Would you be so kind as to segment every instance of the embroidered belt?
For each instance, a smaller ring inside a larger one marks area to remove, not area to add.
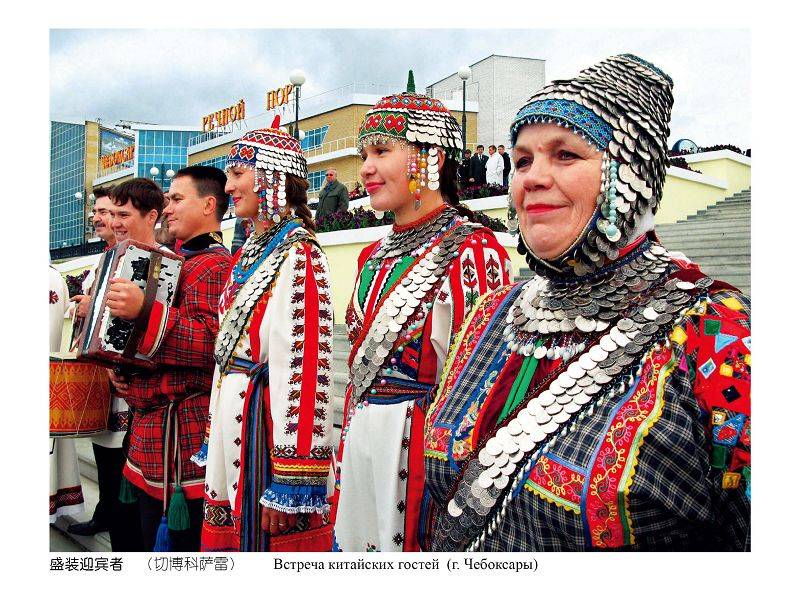
[[[430,384],[423,383],[415,381],[391,377],[383,377],[365,393],[366,404],[387,405],[397,404],[409,401],[415,401],[422,409],[422,402],[434,386]]]
[[[245,359],[233,357],[223,371],[223,375],[228,375],[232,373],[242,373],[247,374],[254,384],[260,382],[266,385],[268,381],[267,363],[258,363]],[[266,377],[266,381],[260,381]]]
[[[267,409],[265,405],[264,391],[269,385],[268,362],[257,363],[236,357],[232,357],[223,373],[243,373],[248,375],[250,381],[243,411],[245,418],[238,493],[234,513],[234,520],[240,519],[240,551],[265,551],[269,549],[269,536],[260,530],[260,498],[264,490],[271,482],[271,460],[268,446],[265,414]]]

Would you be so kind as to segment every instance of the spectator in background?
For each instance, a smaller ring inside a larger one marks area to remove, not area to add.
[[[488,157],[484,155],[484,145],[477,145],[475,154],[471,157],[470,164],[470,177],[469,181],[470,185],[484,185],[486,182],[486,164],[488,160]]]
[[[349,196],[346,187],[336,179],[337,171],[331,167],[326,174],[326,182],[320,193],[316,215],[318,221],[324,217],[335,212],[344,211],[348,210],[349,204]]]
[[[505,151],[505,145],[498,145],[498,152],[502,158],[504,165],[502,175],[502,184],[504,187],[508,187],[508,180],[511,169],[511,161],[509,155]]]
[[[464,153],[464,155],[458,167],[458,179],[462,189],[470,185],[470,169],[471,151],[467,149]]]
[[[499,186],[503,185],[503,171],[504,163],[502,157],[497,152],[496,146],[490,144],[489,149],[489,156],[486,165],[486,183],[489,185],[494,185]]]

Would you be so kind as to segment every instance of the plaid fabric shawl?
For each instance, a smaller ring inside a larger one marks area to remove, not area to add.
[[[690,332],[690,340],[671,344],[670,370],[663,369],[662,393],[663,405],[648,416],[653,422],[644,434],[638,429],[638,453],[614,467],[615,454],[602,455],[602,442],[632,434],[627,430],[612,427],[623,411],[632,409],[623,396],[600,405],[575,431],[558,438],[548,453],[533,466],[522,487],[518,488],[497,531],[486,539],[484,551],[572,551],[605,549],[628,550],[749,550],[750,505],[749,490],[743,479],[738,487],[725,489],[722,480],[730,464],[722,468],[712,465],[711,450],[714,441],[709,412],[697,393],[698,355],[691,338],[701,318],[716,316],[749,330],[749,300],[734,290],[712,292],[703,315],[687,315],[682,331]],[[459,400],[493,376],[484,368],[502,348],[505,317],[521,284],[508,295],[510,300],[498,309],[477,348],[451,348],[451,352],[473,352],[475,357],[439,415],[439,422],[453,423],[463,406]],[[421,528],[424,549],[436,526],[436,514],[445,509],[449,493],[463,463],[426,457],[426,495]],[[611,470],[617,478],[632,475],[626,492],[619,492],[613,502],[621,514],[603,514],[604,508],[591,510],[586,497],[605,483],[604,475]],[[621,544],[604,544],[604,537],[596,535],[596,522],[617,516],[631,535]],[[728,303],[741,308],[731,312]],[[630,421],[639,427],[636,414]],[[749,423],[747,454],[749,462]],[[749,414],[749,392],[746,402]]]

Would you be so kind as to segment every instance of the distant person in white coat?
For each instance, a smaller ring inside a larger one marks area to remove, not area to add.
[[[490,144],[489,149],[489,157],[486,166],[486,183],[489,185],[496,185],[501,186],[503,183],[503,176],[504,162],[501,156],[497,152],[496,146]]]

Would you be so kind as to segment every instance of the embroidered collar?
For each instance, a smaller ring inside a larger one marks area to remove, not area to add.
[[[251,235],[245,243],[240,256],[232,271],[232,279],[238,284],[243,284],[257,270],[259,266],[271,253],[280,242],[292,231],[302,226],[302,220],[294,218],[276,224],[260,234]]]
[[[455,224],[460,225],[469,222],[465,219],[460,218],[456,210],[447,204],[420,220],[394,230],[379,243],[370,258],[372,261],[406,255],[414,252],[421,253],[432,244],[433,240],[439,237]]]
[[[447,204],[443,204],[419,219],[405,225],[399,225],[396,223],[393,224],[393,233],[399,233],[420,227],[422,225],[434,220],[445,211],[448,206]]]

